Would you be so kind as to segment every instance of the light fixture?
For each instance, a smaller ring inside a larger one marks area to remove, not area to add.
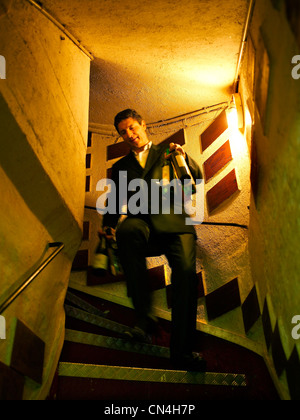
[[[250,111],[248,107],[247,106],[245,113],[245,121],[246,127],[251,127],[253,123],[252,124],[252,119]]]
[[[243,134],[245,122],[244,124],[244,116],[241,98],[239,94],[234,94],[230,103],[226,111],[229,133],[229,137],[232,154],[234,158],[239,158],[245,153],[244,148],[244,138]]]
[[[226,111],[227,120],[229,129],[232,131],[233,130],[237,130],[238,128],[238,115],[237,110],[233,101],[232,101]]]
[[[242,132],[244,129],[244,123],[245,125],[244,119],[244,115],[242,101],[240,93],[234,93],[232,97],[232,101],[236,110],[237,116],[237,121],[238,127]]]

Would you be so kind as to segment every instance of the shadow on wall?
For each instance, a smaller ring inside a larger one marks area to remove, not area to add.
[[[80,242],[81,234],[79,227],[73,219],[73,216],[64,203],[62,198],[57,191],[34,152],[28,143],[25,135],[21,130],[9,109],[2,95],[0,93],[0,107],[1,143],[0,164],[17,189],[20,194],[30,209],[45,227],[51,236],[57,240],[61,239],[63,234],[72,235],[77,231],[78,243]],[[69,245],[64,237],[67,254],[72,260],[74,251],[72,244],[75,238],[69,238]]]

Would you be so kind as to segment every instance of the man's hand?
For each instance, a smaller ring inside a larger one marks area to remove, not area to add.
[[[186,154],[183,148],[179,144],[171,143],[170,144],[169,151],[170,153],[173,152],[175,150],[179,151],[184,157],[186,160]],[[167,160],[170,156],[170,154],[168,155],[166,153],[166,156]]]
[[[103,229],[98,231],[98,236],[100,237],[105,236],[107,240],[114,239],[115,239],[115,236],[116,230],[112,228],[108,227],[104,227]]]

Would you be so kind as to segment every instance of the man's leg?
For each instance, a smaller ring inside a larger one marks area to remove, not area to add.
[[[127,218],[122,223],[118,229],[116,235],[120,259],[124,272],[127,283],[128,294],[132,299],[133,305],[135,309],[138,320],[139,326],[143,328],[143,322],[146,321],[151,308],[150,287],[146,263],[146,259],[150,234],[150,228],[147,222],[138,218]]]
[[[171,358],[175,361],[192,355],[192,349],[194,341],[196,329],[197,307],[197,291],[198,281],[196,273],[196,246],[194,234],[175,234],[169,236],[165,239],[166,253],[172,272],[172,331],[170,351],[171,351]]]

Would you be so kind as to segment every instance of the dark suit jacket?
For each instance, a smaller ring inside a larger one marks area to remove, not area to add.
[[[159,145],[152,145],[150,150],[145,168],[143,169],[138,162],[132,151],[126,156],[113,165],[112,170],[112,178],[116,186],[117,198],[119,197],[119,175],[120,171],[127,171],[127,183],[135,179],[141,179],[145,180],[148,186],[148,205],[149,209],[148,216],[156,234],[167,233],[195,233],[194,227],[186,224],[186,217],[188,217],[183,208],[182,214],[175,214],[171,196],[171,205],[169,214],[162,214],[161,210],[158,214],[151,214],[151,179],[162,180],[162,168],[165,161],[164,155],[169,145],[163,143]],[[120,216],[119,205],[119,201],[117,200],[117,214],[108,214],[104,215],[103,226],[109,226],[115,228]],[[187,156],[187,162],[194,179],[202,179],[202,175],[199,167],[193,159]],[[128,213],[128,217],[138,217],[145,218],[145,216],[139,214],[135,215]],[[132,196],[137,193],[136,192],[128,192],[128,203]],[[147,201],[147,196],[144,200]]]

